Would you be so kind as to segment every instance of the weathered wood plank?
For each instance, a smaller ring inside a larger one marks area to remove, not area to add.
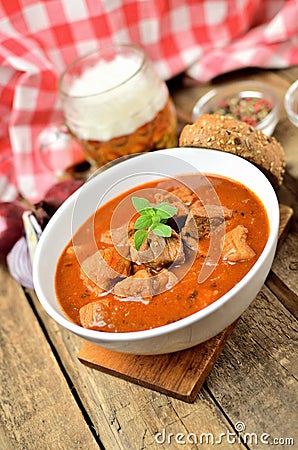
[[[164,432],[167,440],[172,440],[171,448],[175,448],[175,436],[182,432],[187,440],[188,433],[196,433],[198,441],[201,433],[213,432],[217,437],[228,430],[232,433],[233,429],[226,419],[224,415],[204,390],[200,392],[194,403],[187,406],[180,400],[171,399],[164,395],[90,368],[80,363],[77,357],[78,352],[84,343],[81,339],[58,326],[53,320],[49,318],[40,305],[34,293],[31,293],[36,308],[43,322],[67,372],[72,381],[100,439],[106,449],[119,449],[123,450],[132,449],[169,449],[169,444],[155,441],[157,433]],[[242,444],[236,444],[224,448],[239,449],[243,448]],[[185,448],[200,448],[199,444],[190,443]],[[194,423],[195,427],[190,426]]]
[[[192,402],[198,393],[234,327],[234,323],[216,336],[209,340],[196,346],[186,350],[163,355],[133,355],[115,352],[98,346],[89,342],[85,343],[78,355],[79,360],[90,367],[100,370],[104,372],[138,384],[145,387],[150,388],[184,401]]]
[[[59,349],[59,354],[93,422],[96,429],[107,448],[116,448],[114,443],[110,442],[114,438],[118,443],[119,448],[133,448],[139,446],[143,447],[155,445],[161,445],[161,441],[165,440],[165,444],[173,441],[181,432],[185,439],[196,439],[203,442],[207,439],[215,441],[228,433],[233,433],[233,429],[223,419],[220,412],[204,389],[200,393],[193,408],[188,409],[181,406],[180,402],[171,401],[165,396],[156,396],[151,391],[133,387],[129,383],[122,385],[109,376],[103,377],[95,371],[85,372],[85,368],[79,366],[76,357],[81,341],[64,330],[60,330],[46,315],[35,298],[36,307],[54,340],[55,348]],[[153,403],[155,412],[162,408],[162,412],[167,414],[166,424],[163,417],[161,424],[152,411]],[[134,421],[134,427],[133,432],[122,432],[129,429],[128,422]],[[281,208],[281,215],[286,217],[287,222],[288,208]],[[102,404],[103,410],[95,413],[98,403]],[[176,419],[178,410],[180,419]],[[145,403],[146,415],[143,414]],[[139,402],[143,396],[144,400]],[[149,404],[149,414],[147,408]]]
[[[294,66],[289,68],[277,70],[278,75],[288,80],[289,80],[290,83],[292,83],[298,79],[298,65]]]
[[[269,276],[266,282],[267,286],[277,295],[279,299],[290,312],[298,319],[298,282],[297,284],[298,276],[298,231],[292,231],[292,233],[286,237],[283,244],[278,252],[276,256]]]
[[[256,301],[241,318],[203,389],[193,404],[188,404],[85,367],[77,360],[77,354],[83,343],[79,338],[62,329],[47,316],[33,295],[38,313],[55,347],[63,365],[95,429],[106,449],[155,449],[182,448],[174,440],[178,432],[186,436],[190,433],[199,438],[201,434],[210,432],[213,437],[218,439],[221,433],[233,432],[233,424],[240,420],[247,426],[245,431],[253,433],[270,433],[272,437],[292,437],[296,429],[297,393],[296,364],[296,325],[291,314],[281,304],[268,289],[264,288]],[[7,450],[19,448],[26,449],[92,449],[98,447],[83,418],[40,327],[20,288],[5,274],[0,272],[0,314],[9,320],[1,322],[0,335],[0,395],[0,448]],[[283,137],[288,161],[293,161],[293,168],[297,167],[295,156],[297,136],[295,127],[290,129],[291,136],[284,136],[288,129],[280,122],[275,133]],[[188,117],[195,100],[194,91],[190,89],[185,99],[177,97],[181,104],[181,117]],[[282,99],[289,78],[282,79],[279,74],[273,72],[269,79],[279,90]],[[241,443],[227,444],[223,437],[222,449],[233,449],[245,448]],[[296,279],[286,268],[278,273],[279,279]],[[155,436],[162,431],[171,442],[158,443]],[[215,448],[210,443],[206,445],[184,445],[184,448]],[[283,114],[284,124],[288,126],[286,118]],[[261,448],[253,444],[249,448]]]
[[[244,422],[247,433],[255,433],[260,437],[262,433],[268,433],[271,437],[292,438],[297,442],[298,383],[297,378],[298,373],[297,366],[298,349],[297,344],[298,328],[296,319],[290,314],[270,291],[264,287],[251,306],[243,315],[239,321],[207,381],[208,387],[234,424],[238,421]],[[254,449],[261,448],[254,444],[248,447]]]
[[[102,441],[107,448],[111,448],[108,443],[114,437],[120,449],[135,448],[169,448],[157,442],[156,438],[162,439],[162,435],[156,433],[164,433],[165,439],[172,441],[179,432],[186,437],[207,438],[201,433],[211,433],[208,438],[219,439],[222,433],[224,443],[227,438],[227,434],[235,431],[224,417],[222,411],[228,416],[234,425],[240,421],[245,424],[247,433],[256,433],[259,439],[262,433],[268,433],[273,437],[294,437],[297,401],[297,382],[296,375],[297,337],[296,333],[297,325],[292,316],[265,286],[257,299],[240,320],[210,376],[207,383],[207,391],[203,388],[192,405],[173,399],[81,365],[77,360],[75,355],[82,344],[81,340],[58,327],[45,317],[43,310],[39,311],[44,322],[82,400]],[[227,443],[226,448],[235,448],[235,444]],[[221,407],[219,409],[213,401],[213,395]],[[250,448],[260,448],[253,444]]]
[[[4,450],[16,449],[37,450],[35,449],[51,450],[61,448],[70,450],[75,449],[95,449],[99,448],[85,421],[81,411],[76,403],[56,361],[53,357],[50,347],[30,307],[22,289],[7,273],[5,269],[0,267],[0,364],[0,448]]]
[[[234,332],[211,374],[206,385],[201,391],[193,404],[188,404],[102,373],[81,365],[76,356],[83,343],[80,339],[63,330],[47,317],[37,302],[37,308],[63,363],[100,438],[106,448],[133,449],[154,449],[169,448],[169,444],[156,443],[156,434],[165,430],[166,439],[174,438],[178,433],[193,433],[197,436],[210,432],[217,439],[221,434],[235,431],[231,425],[241,420],[245,423],[247,432],[270,432],[275,436],[274,431],[278,431],[278,436],[282,436],[292,425],[285,425],[287,415],[293,411],[290,404],[282,404],[283,396],[290,401],[296,401],[291,390],[291,384],[288,380],[286,371],[279,362],[277,354],[269,355],[269,363],[267,352],[267,338],[273,346],[275,335],[279,336],[279,330],[274,332],[270,339],[266,334],[266,327],[271,318],[266,316],[266,308],[262,312],[266,319],[261,327],[261,340],[257,334],[252,316],[247,312],[249,320],[243,319]],[[209,86],[201,87],[195,86],[176,94],[175,101],[180,109],[180,122],[187,121],[198,93],[208,90]],[[281,101],[289,82],[275,73],[265,75],[262,71],[259,76],[253,79],[267,80],[277,88]],[[295,135],[288,146],[288,136],[284,141],[287,146],[287,157],[293,156]],[[269,304],[273,298],[278,311],[283,310],[281,305],[268,290],[264,288]],[[224,448],[243,448],[242,444],[227,444]],[[288,126],[284,110],[281,119]],[[282,407],[276,421],[277,407]],[[272,385],[267,381],[273,373]],[[287,358],[286,341],[283,350]],[[176,447],[172,440],[170,449]],[[280,128],[281,133],[285,133],[285,128]],[[272,364],[272,371],[266,368]],[[187,448],[200,447],[188,445]],[[291,132],[296,133],[295,127]],[[289,422],[293,422],[291,416]]]
[[[292,177],[287,173],[285,175],[283,184],[277,193],[278,198],[280,203],[284,204],[293,209],[293,216],[291,222],[291,229],[298,230],[298,181]],[[298,152],[296,158],[297,162],[296,164],[298,167]]]
[[[79,360],[91,367],[124,379],[169,395],[184,401],[192,402],[200,389],[213,366],[235,325],[235,323],[215,337],[190,349],[166,355],[145,356],[124,354],[111,351],[88,342],[86,342],[80,350],[78,356]],[[289,221],[293,213],[292,209],[284,205],[280,205],[280,213],[279,244],[283,239],[283,237],[287,232]]]

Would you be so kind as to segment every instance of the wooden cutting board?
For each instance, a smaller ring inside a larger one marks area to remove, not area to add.
[[[115,352],[90,343],[86,342],[78,353],[78,357],[81,362],[91,367],[102,371],[108,374],[119,377],[142,386],[155,390],[186,402],[192,402],[195,398],[201,387],[214,365],[226,342],[237,322],[235,322],[218,335],[207,341],[189,349],[164,355],[154,355],[150,356],[138,355],[133,355]],[[287,232],[290,221],[294,211],[289,207],[284,205],[280,205],[280,216],[279,243],[281,243]]]

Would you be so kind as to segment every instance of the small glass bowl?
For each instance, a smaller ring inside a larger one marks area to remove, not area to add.
[[[284,105],[289,119],[292,123],[294,125],[298,128],[298,80],[296,80],[288,89],[285,95],[284,101]]]
[[[240,82],[233,83],[217,88],[213,89],[200,98],[193,108],[192,115],[192,119],[194,122],[199,115],[206,113],[208,114],[223,110],[220,114],[232,116],[231,112],[224,112],[226,111],[221,109],[224,102],[239,104],[240,99],[250,98],[253,99],[253,103],[255,103],[255,99],[260,99],[269,103],[272,109],[264,117],[264,118],[253,125],[256,129],[261,131],[268,136],[271,136],[279,119],[279,101],[275,92],[265,84],[257,81],[242,81]],[[252,111],[247,108],[246,113],[246,117],[234,117],[247,123],[252,124],[249,119],[252,119],[255,112],[254,107]],[[259,105],[255,105],[255,108],[259,108]],[[265,114],[265,109],[262,114]]]

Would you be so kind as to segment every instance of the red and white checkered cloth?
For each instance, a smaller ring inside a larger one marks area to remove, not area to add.
[[[76,148],[67,152],[40,152],[38,143],[40,134],[46,126],[62,120],[57,90],[58,76],[72,60],[105,44],[130,42],[141,45],[154,63],[161,77],[166,80],[183,72],[200,82],[205,82],[220,74],[244,67],[254,66],[270,68],[280,68],[298,64],[298,0],[87,0],[1,0],[0,9],[0,199],[12,199],[18,191],[33,201],[39,200],[47,189],[55,180],[56,172],[69,165],[79,156]]]

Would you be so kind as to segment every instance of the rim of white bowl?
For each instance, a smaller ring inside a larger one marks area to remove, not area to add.
[[[254,265],[246,275],[231,289],[216,301],[191,315],[174,322],[158,327],[146,330],[127,332],[109,332],[87,329],[76,324],[65,316],[57,300],[56,300],[61,312],[58,313],[49,303],[44,294],[43,289],[39,281],[39,261],[42,255],[43,243],[46,239],[47,235],[59,219],[60,214],[55,213],[51,219],[41,237],[36,249],[33,264],[33,281],[36,294],[41,304],[50,317],[52,317],[56,322],[75,334],[87,339],[109,342],[115,342],[126,341],[128,337],[132,340],[139,341],[153,337],[157,337],[164,334],[169,334],[192,324],[198,320],[206,317],[217,310],[247,284],[251,277],[259,270],[271,249],[276,244],[277,240],[279,224],[278,205],[278,201],[274,190],[268,179],[265,176],[258,168],[245,159],[235,155],[217,150],[213,150],[200,148],[184,147],[182,151],[189,150],[193,152],[202,151],[215,153],[219,156],[223,153],[225,158],[240,158],[244,165],[253,166],[253,170],[261,176],[269,191],[271,191],[272,200],[275,204],[273,209],[277,211],[276,219],[270,225],[270,232],[268,240],[260,256]],[[170,153],[174,156],[181,157],[181,146],[169,149],[159,150],[152,153],[146,153],[138,155],[134,158],[121,162],[121,164],[128,164],[136,158],[144,158],[157,153]],[[84,187],[84,184],[68,198],[59,209],[59,211],[70,207]],[[95,182],[98,176],[107,176],[108,172],[115,170],[117,165],[108,169],[89,181],[88,183]],[[216,172],[212,171],[211,175]]]

